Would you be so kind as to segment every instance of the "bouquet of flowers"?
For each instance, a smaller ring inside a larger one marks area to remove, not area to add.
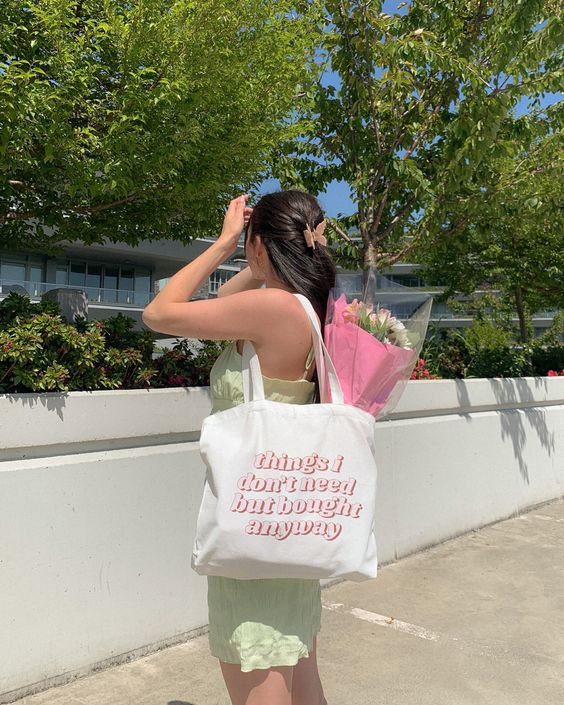
[[[407,287],[399,287],[380,275],[369,277],[360,300],[352,292],[359,289],[358,280],[354,276],[341,274],[337,279],[337,285],[330,293],[324,332],[324,341],[333,362],[343,390],[345,403],[354,405],[367,411],[380,419],[390,413],[397,404],[416,364],[425,338],[433,297],[423,292],[414,292]]]

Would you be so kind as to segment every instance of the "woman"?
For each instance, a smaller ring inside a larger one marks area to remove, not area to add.
[[[325,246],[323,213],[315,197],[301,191],[282,191],[263,196],[254,208],[246,207],[247,194],[234,199],[229,204],[220,237],[202,255],[178,272],[144,310],[143,321],[152,329],[169,334],[196,338],[234,340],[216,360],[209,379],[214,401],[212,413],[242,402],[241,357],[243,340],[251,340],[258,354],[267,398],[290,403],[313,403],[318,397],[310,320],[293,292],[304,294],[311,301],[323,329],[329,291],[335,282],[335,267]],[[211,653],[217,657],[233,705],[326,705],[316,661],[316,634],[320,629],[321,601],[319,580],[284,579],[244,580],[208,576],[209,637]],[[218,266],[235,253],[239,237],[246,223],[245,254],[249,265],[218,289],[218,299],[187,301]]]

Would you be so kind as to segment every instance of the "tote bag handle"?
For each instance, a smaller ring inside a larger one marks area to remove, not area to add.
[[[333,403],[344,404],[344,399],[342,389],[334,366],[323,340],[319,323],[313,307],[307,298],[300,294],[294,294],[304,308],[310,320],[312,331],[317,373],[320,389],[320,399],[322,403],[328,403],[330,398]],[[260,400],[265,398],[263,381],[258,356],[251,342],[247,340],[243,344],[242,363],[243,393],[245,402]]]

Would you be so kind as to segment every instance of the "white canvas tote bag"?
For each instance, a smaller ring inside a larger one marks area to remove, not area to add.
[[[295,294],[305,308],[312,324],[321,403],[302,405],[266,400],[258,358],[251,343],[245,342],[242,359],[244,403],[209,416],[202,423],[200,451],[206,466],[206,478],[193,549],[192,566],[197,573],[243,579],[272,578],[326,578],[341,577],[357,581],[377,577],[377,556],[374,523],[377,471],[374,455],[374,417],[367,412],[344,403],[337,375],[324,344],[314,308],[304,296]]]

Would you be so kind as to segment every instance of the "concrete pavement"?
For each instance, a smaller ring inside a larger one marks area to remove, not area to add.
[[[361,583],[339,583],[323,590],[322,630],[318,637],[318,664],[329,705],[557,705],[564,702],[564,498],[540,505],[522,515],[471,532],[381,568],[377,579]],[[230,705],[217,661],[209,654],[206,635],[158,652],[16,701],[20,705]]]

